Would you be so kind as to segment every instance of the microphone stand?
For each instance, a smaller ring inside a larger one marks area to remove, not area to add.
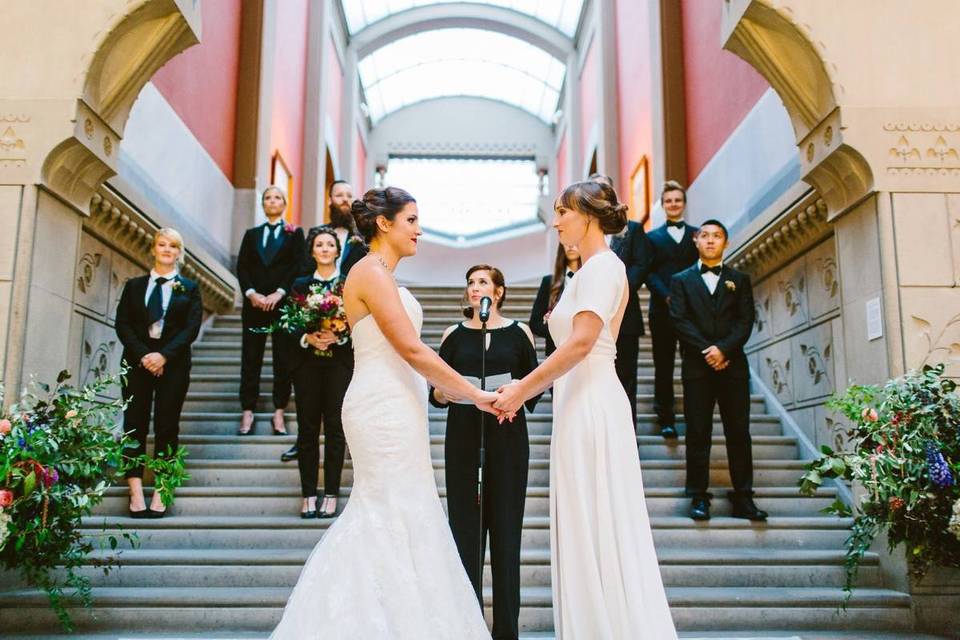
[[[482,594],[482,585],[484,568],[485,546],[485,539],[483,525],[484,504],[483,499],[483,471],[485,460],[485,427],[486,413],[478,409],[480,417],[480,435],[477,498],[479,510],[479,547],[478,552],[479,560],[476,589],[478,599],[482,611],[484,606]],[[478,314],[481,322],[481,368],[480,387],[481,391],[486,391],[486,381],[485,377],[487,340],[487,321],[489,317],[489,306],[487,312]],[[483,300],[480,307],[483,309]]]

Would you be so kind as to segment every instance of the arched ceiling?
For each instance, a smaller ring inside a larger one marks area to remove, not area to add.
[[[572,38],[578,26],[583,6],[585,0],[479,0],[465,1],[437,0],[343,0],[342,4],[344,13],[350,33],[357,33],[368,26],[393,15],[419,7],[435,5],[482,5],[502,7],[530,16],[542,22]]]
[[[374,123],[396,110],[417,102],[443,96],[477,96],[502,101],[527,111],[549,124],[556,109],[565,74],[565,64],[542,49],[518,38],[489,30],[452,28],[421,32],[390,42],[374,51],[359,61],[359,72],[371,118]]]

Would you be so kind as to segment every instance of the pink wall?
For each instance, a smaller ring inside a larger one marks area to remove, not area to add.
[[[294,222],[298,224],[301,218],[300,209],[303,175],[303,148],[305,105],[308,0],[285,0],[277,3],[276,28],[276,45],[274,69],[270,152],[271,156],[278,151],[292,173],[295,181],[294,193],[290,194],[292,202],[291,215]]]
[[[617,41],[617,76],[620,143],[620,172],[623,184],[616,185],[624,201],[629,203],[630,177],[644,156],[648,159],[647,170],[649,174],[652,170],[652,164],[658,160],[652,158],[651,70],[650,63],[649,42],[638,34],[649,33],[649,9],[645,3],[632,0],[617,0],[616,7]],[[630,216],[639,215],[644,211],[642,203],[637,203],[637,211]]]
[[[202,3],[202,41],[172,59],[152,76],[153,83],[229,180],[233,180],[235,140],[235,127],[241,17],[241,0],[219,0]]]
[[[569,184],[570,180],[567,168],[567,157],[568,151],[567,134],[565,131],[557,147],[556,166],[556,172],[554,190],[558,194]]]
[[[342,152],[342,108],[344,89],[343,69],[340,62],[332,36],[327,39],[325,51],[326,60],[325,67],[329,80],[326,109],[334,129],[336,150],[338,154]]]
[[[769,86],[765,79],[752,67],[734,54],[722,49],[720,45],[722,5],[715,0],[681,0],[686,116],[688,173],[691,183],[753,107]]]
[[[589,158],[594,149],[588,146],[590,142],[590,137],[599,116],[599,93],[598,62],[595,43],[591,42],[581,71],[579,88],[581,104],[581,143],[580,147],[584,155],[577,159],[577,166],[572,168],[571,180],[586,178],[585,174],[581,175],[587,162],[584,158]]]
[[[355,143],[356,153],[356,164],[353,178],[354,182],[353,186],[355,191],[354,195],[358,198],[366,191],[366,171],[367,151],[361,135],[357,130]]]

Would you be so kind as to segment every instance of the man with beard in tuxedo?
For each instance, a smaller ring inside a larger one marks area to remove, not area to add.
[[[351,184],[343,180],[335,180],[328,189],[329,209],[329,226],[335,230],[341,249],[337,264],[338,273],[345,279],[353,265],[366,255],[368,250],[356,228],[351,210],[354,197]],[[313,275],[316,266],[309,247],[306,252],[300,275],[305,276]],[[298,458],[298,448],[295,444],[280,455],[284,463]]]
[[[699,260],[691,267],[673,276],[670,291],[670,314],[681,345],[684,410],[686,425],[686,493],[691,499],[690,516],[695,520],[710,519],[709,472],[714,407],[718,405],[723,426],[732,488],[728,495],[733,507],[731,516],[756,521],[766,520],[768,514],[757,507],[753,500],[753,468],[749,419],[750,415],[749,368],[743,348],[753,329],[755,311],[751,283],[748,275],[723,264],[723,254],[728,242],[727,228],[719,221],[711,219],[702,223],[696,238]]]

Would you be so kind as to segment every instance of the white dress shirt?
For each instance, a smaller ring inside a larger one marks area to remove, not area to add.
[[[564,285],[565,289],[570,282],[573,276],[576,272],[567,267],[565,272],[564,281]]]
[[[347,251],[347,242],[349,235],[349,231],[341,226],[334,229],[340,244],[341,250],[336,263],[337,271],[337,275],[339,275],[339,271]]]
[[[711,295],[713,295],[718,285],[721,276],[710,271],[700,274]],[[700,269],[702,262],[698,259],[697,266],[698,270]],[[722,263],[718,266],[722,267]]]
[[[315,271],[313,275],[313,279],[324,281],[330,281],[335,279],[339,277],[340,273],[338,267],[330,276],[326,277],[322,276],[319,272]],[[303,348],[310,348],[310,346],[306,339],[308,335],[305,333],[300,340],[300,346]]]
[[[168,278],[162,286],[161,293],[162,301],[163,315],[165,316],[173,291],[174,282],[178,274],[176,270],[163,276],[152,269],[145,294],[144,303],[147,304],[156,285],[156,279],[160,277]],[[164,323],[163,317],[148,327],[148,334],[151,339],[159,339],[162,334]]]
[[[680,228],[668,225],[667,228],[667,232],[675,242],[679,244],[682,240],[684,236],[686,231],[685,227]]]

